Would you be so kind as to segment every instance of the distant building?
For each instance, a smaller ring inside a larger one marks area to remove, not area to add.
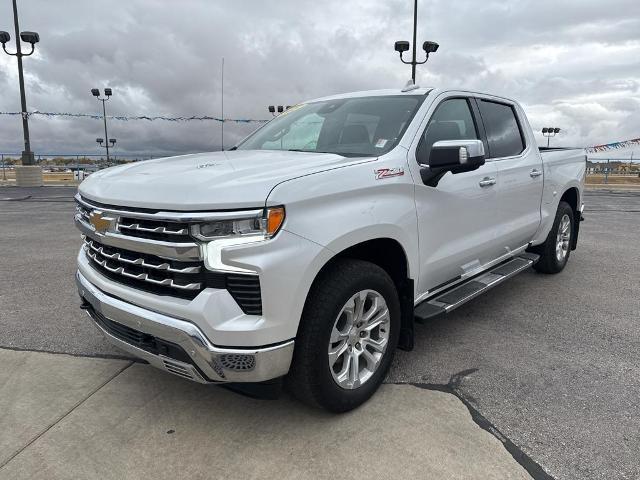
[[[636,163],[631,163],[628,161],[620,160],[597,162],[587,160],[587,174],[603,174],[608,172],[610,174],[640,174],[640,166]]]

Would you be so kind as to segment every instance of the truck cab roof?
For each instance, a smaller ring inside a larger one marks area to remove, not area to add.
[[[418,87],[410,90],[403,88],[396,88],[369,90],[350,92],[326,96],[308,100],[301,102],[301,104],[322,101],[343,99],[352,98],[382,96],[405,96],[426,95],[430,93],[437,95],[448,92],[459,92],[471,96],[480,96],[493,99],[499,101],[517,104],[516,100],[488,92],[484,92],[459,88]]]
[[[380,96],[385,96],[408,95],[406,96],[425,95],[434,89],[430,87],[419,87],[406,91],[402,91],[405,89],[386,89],[370,90],[351,92],[327,96],[313,99],[302,103],[308,103],[320,101],[365,97]]]

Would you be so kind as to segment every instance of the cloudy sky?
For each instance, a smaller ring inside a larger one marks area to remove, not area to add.
[[[39,31],[41,41],[34,56],[25,59],[28,110],[99,113],[100,105],[90,94],[91,87],[111,87],[115,93],[108,105],[108,115],[220,115],[220,60],[225,57],[225,117],[268,119],[267,104],[292,104],[310,98],[348,91],[403,86],[410,75],[410,67],[401,64],[392,48],[395,40],[411,38],[412,1],[278,0],[89,0],[19,0],[21,29]],[[632,0],[587,1],[505,0],[420,0],[418,41],[436,40],[441,48],[418,72],[417,83],[424,86],[465,87],[512,97],[524,104],[534,130],[547,125],[564,129],[552,143],[559,145],[583,146],[640,137],[640,1]],[[118,152],[174,153],[220,149],[220,124],[212,122],[167,123],[110,121],[110,136],[117,138]],[[30,121],[33,151],[98,153],[94,138],[103,136],[101,121],[88,119],[48,119],[36,117]],[[0,54],[0,111],[20,111],[16,59]],[[0,115],[0,152],[20,151],[23,145],[20,118]],[[225,124],[225,145],[231,145],[251,131],[252,126]],[[0,29],[13,32],[11,0],[0,0]],[[629,157],[630,148],[612,155]]]

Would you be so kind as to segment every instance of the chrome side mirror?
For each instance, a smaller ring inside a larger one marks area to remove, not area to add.
[[[480,140],[472,139],[470,140],[446,140],[435,142],[431,149],[428,160],[428,164],[421,164],[421,174],[424,184],[435,187],[444,174],[450,171],[455,174],[476,170],[485,163],[484,143]]]

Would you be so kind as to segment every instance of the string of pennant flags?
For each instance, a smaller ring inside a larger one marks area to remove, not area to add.
[[[606,144],[598,145],[586,148],[587,153],[592,153],[603,152],[625,148],[627,148],[636,145],[640,145],[640,138],[637,138],[628,140]]]
[[[197,121],[211,121],[223,123],[265,123],[270,120],[258,119],[248,119],[224,118],[209,116],[180,116],[176,117],[160,116],[137,116],[113,115],[106,118],[108,119],[122,121],[137,121],[141,120],[152,121],[165,121],[174,122]],[[100,120],[104,117],[101,115],[78,113],[58,112],[42,112],[37,110],[30,112],[0,112],[0,115],[17,116],[21,116],[26,119],[33,116],[54,117],[90,118]],[[640,138],[636,138],[623,141],[615,142],[587,147],[584,148],[587,153],[595,153],[621,149],[630,147],[636,145],[640,145]]]
[[[140,120],[155,121],[157,120],[175,122],[192,121],[213,121],[223,123],[231,122],[232,123],[265,123],[269,120],[257,119],[246,119],[224,118],[209,116],[191,116],[187,117],[181,116],[177,117],[157,116],[135,116],[107,115],[107,119],[123,121],[133,121]],[[17,116],[21,116],[26,119],[33,116],[56,117],[88,118],[102,120],[103,116],[99,115],[79,113],[55,112],[49,112],[33,111],[31,112],[0,112],[0,115]]]

